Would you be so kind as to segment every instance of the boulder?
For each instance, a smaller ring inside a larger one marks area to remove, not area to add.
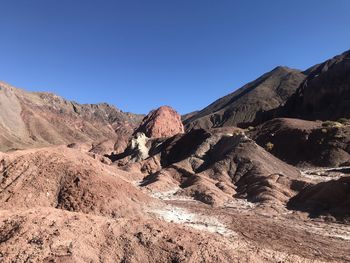
[[[184,133],[184,128],[181,120],[181,116],[172,108],[168,106],[163,106],[155,110],[152,110],[142,121],[139,127],[135,132],[135,134],[138,132],[143,132],[147,137],[151,138],[155,138],[170,137],[180,133]]]

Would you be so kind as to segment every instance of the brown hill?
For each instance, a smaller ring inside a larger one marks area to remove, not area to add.
[[[350,150],[349,146],[350,140],[350,121],[345,121],[342,123],[327,121],[328,122],[314,121],[309,121],[297,119],[283,118],[278,118],[266,122],[256,127],[249,132],[249,136],[257,142],[262,147],[269,147],[270,152],[282,160],[294,165],[305,166],[327,166],[332,167],[346,165],[350,164]]]
[[[194,128],[206,128],[228,126],[247,126],[251,123],[256,121],[257,113],[275,109],[284,104],[287,99],[294,93],[302,81],[305,79],[306,75],[298,70],[290,69],[286,67],[278,67],[273,70],[263,75],[254,81],[247,84],[236,91],[216,101],[200,111],[185,117],[184,123],[187,130]]]
[[[322,182],[318,184],[310,186],[306,188],[288,202],[288,207],[292,209],[297,209],[308,212],[311,217],[324,217],[327,219],[336,219],[341,221],[350,222],[350,178],[348,175],[347,177],[343,177],[337,180],[333,180],[326,182]]]
[[[220,205],[236,197],[243,198],[253,202],[274,204],[278,206],[284,203],[295,194],[295,190],[303,184],[298,170],[276,158],[243,134],[236,128],[227,127],[208,130],[200,129],[193,130],[185,134],[162,140],[152,140],[145,142],[142,148],[148,151],[144,160],[138,162],[133,165],[148,175],[144,179],[142,185],[152,189],[164,191],[179,188],[178,194],[192,197],[207,204]],[[128,152],[130,158],[123,156],[123,160],[116,160],[116,164],[130,170],[133,152]]]
[[[48,93],[27,92],[23,90],[15,88],[7,84],[0,82],[0,150],[5,151],[17,149],[24,149],[52,145],[65,144],[75,142],[85,142],[90,143],[108,140],[119,141],[126,146],[126,142],[129,136],[141,120],[141,116],[123,112],[114,107],[107,104],[80,104],[66,100],[54,94]]]
[[[59,208],[64,210],[116,217],[124,216],[126,212],[133,211],[134,215],[142,213],[142,208],[147,203],[151,204],[152,200],[147,196],[143,194],[123,178],[123,172],[113,167],[105,165],[99,161],[94,159],[78,150],[68,148],[64,146],[59,146],[32,150],[28,150],[18,151],[0,156],[0,209],[47,207]]]
[[[290,97],[284,106],[279,109],[265,114],[264,119],[270,119],[274,117],[290,117],[311,120],[337,120],[340,118],[350,118],[350,109],[349,105],[350,101],[350,50],[342,54],[337,56],[322,63],[314,66],[307,70],[307,77],[300,86],[294,95]]]
[[[162,106],[157,109],[153,110],[146,116],[145,116],[140,125],[136,130],[135,133],[139,132],[143,132],[147,137],[151,138],[155,138],[170,137],[179,133],[184,133],[184,128],[181,120],[181,116],[172,108],[168,106]]]

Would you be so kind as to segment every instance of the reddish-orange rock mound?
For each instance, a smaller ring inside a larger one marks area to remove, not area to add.
[[[162,106],[155,110],[152,110],[142,121],[139,127],[135,132],[141,132],[145,133],[147,137],[154,138],[169,137],[184,132],[184,128],[181,120],[181,116],[172,108],[168,106]]]

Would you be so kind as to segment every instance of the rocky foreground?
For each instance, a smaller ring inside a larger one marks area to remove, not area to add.
[[[247,198],[229,197],[214,180],[203,175],[190,175],[185,179],[194,181],[181,184],[170,175],[182,176],[181,168],[175,168],[173,173],[166,169],[160,172],[166,175],[150,183],[145,173],[135,170],[126,172],[112,165],[105,164],[82,151],[61,146],[35,150],[19,151],[1,156],[1,173],[0,258],[2,262],[279,262],[344,262],[350,260],[350,227],[344,224],[324,222],[320,219],[311,219],[304,213],[286,209],[285,204],[293,190],[288,188],[290,178],[275,189],[268,188],[269,180],[279,180],[274,177],[270,179],[261,178],[264,186],[256,185],[257,189]],[[214,206],[205,204],[216,201]],[[262,172],[262,176],[266,176],[266,172]]]

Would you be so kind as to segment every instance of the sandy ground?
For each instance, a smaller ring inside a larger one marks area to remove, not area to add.
[[[187,200],[183,197],[177,195],[179,188],[174,188],[173,190],[164,192],[153,192],[152,196],[165,201],[168,205],[160,209],[148,211],[153,215],[166,221],[209,232],[218,234],[241,247],[243,243],[247,250],[249,247],[261,250],[261,253],[274,254],[277,262],[309,262],[350,262],[350,226],[342,224],[324,222],[319,220],[312,220],[305,215],[299,212],[293,212],[286,209],[284,213],[276,214],[265,213],[266,207],[260,207],[255,204],[242,199],[236,199],[227,203],[222,207],[214,208],[194,200]],[[332,180],[330,176],[324,180]]]
[[[3,168],[4,180],[1,195],[3,199],[0,215],[0,262],[121,262],[125,263],[142,262],[289,262],[350,262],[350,225],[340,224],[311,219],[304,213],[291,211],[284,207],[277,209],[267,203],[252,203],[244,199],[232,198],[221,206],[214,207],[195,200],[187,196],[182,196],[183,190],[177,187],[161,192],[151,188],[143,187],[140,183],[141,175],[135,176],[111,166],[103,164],[87,155],[79,155],[77,150],[59,147],[59,148],[17,152],[10,155],[4,155]],[[332,180],[333,175],[322,175],[331,171],[324,171],[319,175],[312,171],[305,174],[312,174],[315,182],[320,178]],[[134,211],[140,213],[136,217]]]

